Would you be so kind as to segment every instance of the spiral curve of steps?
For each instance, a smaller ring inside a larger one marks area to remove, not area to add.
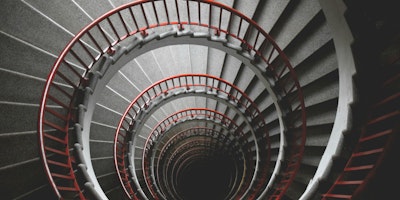
[[[368,190],[385,181],[375,177],[389,177],[382,169],[394,170],[389,160],[397,150],[399,125],[399,56],[397,52],[396,33],[389,32],[394,45],[379,46],[384,70],[369,69],[377,74],[377,80],[368,84],[373,94],[369,101],[366,83],[370,76],[367,69],[356,66],[364,60],[363,54],[356,52],[366,43],[354,27],[360,18],[350,18],[359,14],[352,3],[345,1],[250,1],[228,0],[216,1],[152,0],[52,1],[44,3],[36,0],[5,1],[1,9],[0,31],[1,51],[0,73],[2,86],[0,105],[2,111],[0,135],[1,153],[0,180],[1,198],[8,199],[288,199],[367,199],[386,194],[390,197],[389,189],[372,196]]]

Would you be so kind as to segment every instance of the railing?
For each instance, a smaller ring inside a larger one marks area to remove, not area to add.
[[[388,77],[377,84],[381,84],[376,96],[378,100],[366,109],[367,119],[362,126],[360,135],[354,149],[343,170],[326,193],[322,195],[322,200],[335,199],[348,199],[359,198],[359,196],[365,189],[370,179],[376,176],[377,168],[381,165],[387,151],[392,147],[399,129],[400,112],[398,108],[400,100],[400,92],[393,86],[399,83],[400,77],[400,73],[398,69],[392,74],[392,72]],[[387,64],[390,65],[400,60],[399,56],[397,59],[393,59],[392,62]],[[393,70],[383,68],[388,72]]]
[[[223,140],[222,144],[226,143],[227,142],[237,142],[241,145],[241,141],[236,140],[240,138],[235,138],[235,140],[231,141],[227,136],[229,135],[227,130],[219,131],[216,130],[208,127],[191,127],[193,128],[186,129],[175,134],[168,139],[164,144],[158,154],[161,158],[164,154],[166,150],[167,150],[177,142],[189,137],[196,135],[197,136],[202,136],[213,137],[217,140]],[[159,166],[159,163],[160,159],[156,159],[158,164],[154,164],[154,160],[157,155],[152,150],[151,154],[156,156],[146,156],[153,160],[152,161],[151,165]],[[218,145],[216,145],[214,149],[218,150]],[[165,139],[163,138],[159,138],[157,141]],[[153,147],[155,148],[159,149],[158,147],[158,143],[156,143],[157,147]],[[180,122],[184,124],[185,121]],[[218,125],[222,126],[222,123]],[[153,149],[154,148],[152,147],[149,149]]]
[[[178,177],[179,170],[185,163],[186,162],[190,160],[200,156],[204,158],[205,159],[207,155],[204,153],[208,146],[208,144],[204,144],[202,143],[206,140],[202,139],[198,140],[200,141],[193,141],[187,142],[181,145],[179,151],[174,153],[176,154],[170,158],[167,162],[166,166],[166,170],[164,170],[168,173],[163,177],[172,177],[165,180],[166,185],[169,190],[168,197],[171,199],[182,199],[175,187],[176,185],[177,187],[176,179],[177,175]],[[172,188],[172,190],[170,189],[168,188]]]
[[[149,109],[161,100],[178,93],[184,93],[184,91],[202,91],[208,94],[227,100],[232,104],[242,109],[243,114],[249,119],[251,119],[251,129],[255,132],[264,131],[267,135],[264,118],[254,102],[243,92],[239,88],[220,78],[202,74],[183,74],[164,79],[157,82],[150,86],[139,94],[130,104],[123,115],[118,126],[114,141],[114,162],[117,169],[117,173],[120,178],[121,185],[129,187],[124,190],[127,191],[133,191],[134,186],[130,186],[129,179],[121,178],[128,174],[126,173],[127,163],[123,160],[127,160],[125,150],[131,135],[128,138],[126,133],[138,132],[135,121],[140,118],[143,111],[147,111],[149,114]],[[253,133],[254,141],[266,141],[266,149],[260,149],[268,152],[261,154],[266,157],[262,159],[263,167],[260,171],[257,164],[257,173],[266,172],[262,174],[266,175],[269,159],[269,138],[257,139]],[[257,153],[259,150],[257,147],[256,149]],[[246,191],[240,191],[244,193]],[[129,193],[125,193],[129,196]]]
[[[219,141],[214,138],[207,137],[202,135],[201,138],[195,138],[197,135],[181,139],[178,144],[175,148],[167,149],[170,150],[166,152],[167,156],[163,160],[165,163],[165,167],[163,170],[163,176],[157,178],[163,178],[164,186],[164,191],[167,190],[166,197],[172,197],[173,200],[175,196],[178,196],[176,192],[172,192],[167,186],[172,187],[177,185],[176,180],[184,161],[189,159],[194,156],[193,152],[198,150],[200,154],[210,157],[210,154],[216,154],[221,152],[215,150],[211,150],[210,146],[214,146]],[[236,158],[240,156],[238,152],[234,152],[237,153],[233,156]],[[172,176],[168,175],[172,173]]]
[[[253,21],[241,13],[223,4],[212,1],[187,1],[169,0],[158,1],[142,0],[126,4],[110,11],[92,22],[78,33],[67,45],[56,60],[51,71],[48,76],[43,92],[39,114],[38,127],[41,155],[44,167],[51,186],[58,197],[61,198],[65,195],[59,191],[75,191],[83,200],[82,187],[74,173],[74,159],[70,152],[71,144],[76,142],[71,131],[76,121],[76,113],[80,89],[84,88],[91,69],[98,60],[105,54],[114,54],[113,47],[130,36],[139,35],[146,37],[148,30],[164,26],[178,26],[180,30],[192,27],[202,27],[208,30],[214,30],[214,34],[218,36],[228,38],[230,43],[236,43],[240,44],[242,51],[248,53],[250,57],[255,57],[254,62],[261,62],[266,66],[263,70],[272,75],[276,82],[280,84],[281,95],[294,94],[285,106],[293,112],[299,112],[301,125],[296,126],[301,129],[300,134],[291,145],[300,151],[289,157],[295,160],[291,165],[295,167],[285,169],[285,174],[290,174],[283,187],[279,188],[277,196],[281,197],[293,180],[299,166],[305,142],[306,124],[305,110],[302,92],[295,73],[287,58],[270,36]],[[54,168],[64,168],[60,172]],[[51,129],[56,131],[46,131]]]
[[[153,174],[152,171],[147,171],[151,169],[150,168],[149,164],[154,162],[154,152],[152,149],[153,145],[166,133],[171,126],[176,126],[179,122],[196,119],[196,120],[205,119],[210,120],[221,125],[230,131],[235,137],[238,141],[242,141],[238,137],[243,137],[244,134],[236,123],[226,116],[216,111],[208,109],[200,108],[193,108],[191,109],[186,109],[173,114],[169,116],[165,119],[157,124],[148,137],[145,144],[142,159],[142,168],[144,174]],[[175,140],[170,140],[166,142],[164,147],[169,147],[183,134],[178,134],[170,138]],[[151,180],[154,183],[159,183],[157,184],[151,184],[150,180],[146,179],[146,184],[149,188],[156,187],[160,185],[159,181]],[[163,148],[160,152],[160,157],[163,157],[164,151],[169,148]],[[157,165],[152,167],[160,166],[160,159],[157,160]],[[157,168],[156,173],[157,171],[157,177],[161,177],[159,173],[159,169]],[[153,198],[158,195],[152,191]],[[186,138],[191,136],[186,134]],[[195,134],[199,134],[199,132],[194,132]],[[153,152],[150,156],[149,155],[150,152]],[[207,129],[203,128],[202,131]],[[149,159],[153,159],[153,160],[149,161]]]
[[[150,157],[153,161],[156,156],[157,160],[154,165],[152,160],[151,163],[156,172],[157,176],[157,180],[152,180],[157,182],[159,186],[163,185],[158,182],[162,179],[166,183],[169,179],[165,175],[166,172],[160,173],[161,168],[160,170],[159,166],[166,166],[165,162],[171,160],[165,155],[169,154],[173,154],[169,149],[173,147],[177,147],[175,144],[179,143],[192,136],[203,136],[212,137],[214,140],[221,141],[222,144],[234,143],[238,142],[240,150],[244,155],[242,155],[242,162],[238,163],[238,165],[242,165],[242,170],[245,170],[244,166],[249,163],[247,163],[247,156],[252,152],[245,149],[243,149],[243,145],[239,145],[243,142],[239,141],[230,141],[228,137],[230,132],[225,133],[217,131],[213,129],[204,127],[196,127],[187,129],[175,134],[166,141],[162,147],[158,154],[154,155],[154,152]],[[245,176],[244,171],[240,172],[236,171],[236,176],[242,174],[242,177],[235,180],[231,185],[231,189],[226,197],[234,196],[235,190],[236,192],[238,188],[242,187]],[[217,144],[212,147],[211,146],[209,151],[222,152],[218,147],[217,149]],[[234,158],[237,162],[240,156]],[[168,188],[164,188],[163,191],[169,191]],[[165,164],[160,164],[162,162]]]
[[[204,159],[208,159],[204,156],[208,156],[210,159],[210,155],[205,154],[205,152],[208,148],[208,146],[213,144],[213,141],[208,141],[204,139],[202,139],[198,138],[199,141],[190,141],[185,143],[180,146],[181,148],[176,151],[174,156],[169,159],[166,166],[167,177],[175,177],[171,179],[165,180],[171,182],[170,184],[174,189],[174,186],[178,185],[176,181],[178,179],[174,178],[179,176],[180,169],[188,162],[188,161],[196,159],[194,157],[198,156],[200,155],[205,157]],[[174,193],[176,194],[171,194],[173,200],[177,196],[179,196],[179,193]],[[226,156],[235,157],[235,155],[224,155]],[[219,152],[213,152],[216,153],[221,153]]]

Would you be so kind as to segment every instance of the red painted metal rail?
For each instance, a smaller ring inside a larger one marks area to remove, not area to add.
[[[216,154],[221,152],[214,149],[213,151],[209,146],[215,146],[218,141],[214,138],[203,136],[199,138],[195,138],[196,136],[192,136],[190,137],[186,137],[179,141],[176,145],[174,149],[169,149],[168,155],[162,160],[166,162],[165,166],[166,166],[163,170],[163,176],[157,178],[162,179],[163,185],[167,185],[172,186],[177,185],[175,181],[178,173],[183,164],[180,160],[184,160],[187,158],[194,157],[193,152],[198,151],[205,156],[210,156],[210,154]],[[169,193],[165,196],[174,196]],[[167,175],[169,174],[174,174],[171,176]],[[234,156],[238,157],[239,155]]]
[[[142,168],[144,174],[151,174],[149,163],[150,164],[149,158],[150,160],[153,157],[149,157],[149,153],[151,150],[153,145],[158,138],[162,136],[168,128],[175,125],[181,121],[185,121],[192,118],[201,117],[207,118],[219,123],[230,130],[234,132],[235,137],[244,137],[244,134],[239,127],[235,122],[225,115],[214,110],[207,109],[203,108],[193,108],[189,109],[186,109],[175,113],[169,116],[155,126],[152,131],[149,135],[147,139],[144,147],[142,163],[143,167]],[[146,184],[151,187],[153,184],[150,182],[151,180],[146,179]],[[174,140],[165,143],[171,145],[174,141]],[[160,155],[163,156],[164,149],[162,149]],[[158,195],[152,192],[153,198]],[[157,166],[159,166],[160,159],[158,159]],[[156,177],[160,177],[158,172]],[[181,137],[179,137],[172,137],[177,139]],[[153,180],[154,184],[157,182]],[[236,139],[240,141],[240,138]],[[154,171],[160,171],[158,169]],[[190,135],[185,135],[188,137]]]
[[[195,127],[193,128],[187,129],[178,133],[173,136],[165,143],[160,151],[158,158],[154,167],[157,173],[157,182],[161,179],[165,182],[168,182],[168,177],[164,176],[166,172],[160,173],[161,168],[160,170],[159,166],[161,166],[160,162],[165,162],[170,160],[166,154],[173,154],[171,153],[167,153],[171,147],[177,147],[176,144],[192,136],[205,136],[212,137],[218,141],[220,140],[222,144],[226,144],[234,141],[229,141],[228,135],[223,134],[210,128],[200,127]],[[228,196],[233,196],[236,189],[240,187],[240,183],[242,183],[245,175],[246,174],[242,174],[242,179],[232,182],[232,188]],[[245,165],[248,164],[246,160],[247,156],[252,153],[250,151],[246,151],[246,149],[243,149],[240,151],[247,155],[243,155],[243,161],[241,164]],[[221,151],[218,147],[217,149],[218,144],[215,144],[214,147],[210,147],[210,149],[217,152]],[[239,148],[243,148],[242,144]],[[157,185],[161,185],[159,181]],[[218,137],[214,136],[218,134]],[[165,166],[167,164],[162,164]],[[240,172],[237,174],[241,174]]]
[[[283,187],[278,189],[280,197],[293,180],[299,166],[305,141],[306,125],[305,109],[302,92],[296,74],[285,55],[269,35],[252,20],[236,10],[218,2],[211,1],[158,1],[142,0],[126,4],[110,11],[92,22],[84,28],[68,43],[55,62],[51,71],[48,76],[43,92],[39,114],[38,127],[41,155],[43,163],[49,182],[57,196],[61,198],[69,195],[71,191],[81,199],[87,198],[82,192],[82,187],[74,173],[75,158],[68,152],[72,148],[71,144],[75,142],[73,129],[74,123],[78,123],[76,113],[79,93],[80,89],[86,87],[88,75],[93,65],[105,54],[113,54],[113,47],[123,40],[131,36],[139,34],[146,36],[147,30],[163,26],[178,26],[181,30],[188,26],[198,26],[214,30],[216,35],[223,35],[239,42],[251,56],[257,57],[265,66],[265,70],[269,71],[280,85],[282,96],[289,94],[294,94],[287,106],[294,112],[300,112],[301,124],[297,127],[301,129],[301,134],[293,144],[294,148],[299,149],[300,153],[290,157],[296,160],[293,164],[294,168],[286,168],[285,172],[291,172]],[[203,14],[202,9],[206,9],[208,14]],[[139,18],[145,19],[141,22]],[[60,167],[64,169],[58,171]]]
[[[392,73],[382,82],[379,93],[381,94],[376,102],[370,106],[367,110],[368,119],[362,127],[360,136],[354,149],[343,170],[333,184],[326,193],[322,195],[322,200],[335,199],[352,199],[357,197],[365,188],[371,178],[375,176],[377,168],[381,165],[387,150],[390,149],[396,135],[399,131],[400,112],[399,108],[400,98],[400,92],[395,88],[400,82],[400,73],[398,69],[393,73]],[[397,59],[393,59],[393,63],[400,61],[399,56]],[[384,69],[388,71],[394,71],[390,69]],[[392,68],[398,67],[397,65]]]
[[[117,169],[117,173],[120,179],[121,185],[126,186],[125,192],[133,191],[134,186],[128,183],[131,183],[127,171],[126,152],[128,141],[131,139],[128,133],[135,129],[135,121],[140,113],[147,109],[151,105],[153,100],[163,97],[179,89],[194,90],[201,90],[217,94],[220,99],[224,97],[234,102],[239,107],[244,108],[244,115],[248,116],[252,121],[253,129],[256,130],[267,131],[265,125],[264,118],[254,102],[243,92],[239,88],[220,78],[204,74],[182,74],[161,80],[155,83],[140,93],[130,104],[123,115],[117,128],[114,141],[114,162]],[[263,154],[266,158],[264,159],[268,164],[269,160],[269,139],[265,137],[267,149],[268,152]],[[267,171],[268,165],[266,164],[261,172]],[[128,197],[132,193],[127,193]],[[267,172],[261,174],[267,175]],[[257,192],[261,188],[257,188]]]
[[[191,138],[186,138],[180,141],[180,143],[175,146],[169,152],[165,153],[169,155],[164,159],[162,160],[166,162],[163,174],[164,182],[167,186],[176,185],[175,181],[180,168],[182,167],[183,163],[192,157],[197,155],[193,152],[197,152],[202,155],[207,155],[206,153],[210,145],[213,145],[213,141],[216,142],[215,140],[204,140],[199,139],[195,140],[187,140]],[[214,149],[214,153],[222,153],[215,151]]]

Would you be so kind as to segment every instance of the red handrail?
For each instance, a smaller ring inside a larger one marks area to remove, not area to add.
[[[127,179],[123,180],[120,173],[124,174],[126,168],[122,163],[124,152],[122,152],[123,148],[127,143],[126,131],[134,128],[135,124],[133,123],[143,109],[146,109],[151,103],[155,99],[174,90],[181,88],[189,89],[190,88],[200,88],[209,91],[216,91],[225,95],[243,108],[245,108],[245,115],[248,115],[253,121],[255,125],[254,129],[262,128],[266,132],[264,118],[254,102],[243,92],[238,88],[232,84],[220,78],[204,74],[182,74],[163,79],[155,83],[144,90],[130,103],[120,120],[114,139],[114,163],[122,186],[128,188],[124,191],[132,190],[132,186],[126,181]],[[266,152],[267,160],[269,160],[270,155]],[[269,152],[269,141],[267,137],[267,142],[268,150]],[[125,130],[122,132],[119,130]]]
[[[175,151],[173,156],[166,160],[168,160],[164,171],[166,171],[165,173],[169,172],[173,174],[171,177],[176,177],[176,175],[173,175],[179,170],[179,166],[182,166],[184,161],[194,156],[197,156],[195,152],[199,152],[198,153],[197,155],[202,154],[204,154],[204,150],[207,146],[205,143],[204,145],[200,139],[197,141],[193,141],[187,142],[179,146],[180,147],[179,151]],[[172,178],[172,180],[170,179],[165,180],[165,181],[168,186],[168,182],[172,182],[176,179]],[[181,163],[180,160],[184,160]],[[173,163],[172,167],[171,163]],[[171,184],[174,185],[176,184]]]
[[[219,135],[219,136],[223,135],[226,136],[220,132],[210,128],[204,127],[194,127],[182,131],[176,134],[170,138],[165,143],[160,151],[160,155],[165,153],[169,148],[177,142],[182,140],[188,138],[195,136],[209,137],[213,137],[215,135]],[[223,137],[218,137],[213,139],[218,140],[225,138]],[[160,175],[156,175],[157,179],[158,180],[162,179]],[[160,185],[159,181],[153,180],[154,181],[158,182],[158,185]],[[160,159],[159,160],[158,158],[157,163],[159,163]],[[157,174],[159,169],[157,169]],[[153,158],[155,157],[150,157]],[[148,164],[147,162],[146,165]]]
[[[223,34],[237,40],[245,46],[247,51],[260,58],[266,65],[266,69],[274,74],[275,81],[281,83],[281,89],[284,96],[290,93],[295,94],[296,98],[291,101],[288,106],[301,113],[301,123],[302,134],[298,137],[298,141],[291,144],[296,148],[301,150],[300,155],[295,164],[295,170],[287,169],[285,170],[294,172],[286,183],[285,188],[287,188],[293,180],[299,166],[305,143],[306,123],[304,100],[300,85],[297,80],[297,76],[287,58],[270,36],[253,21],[238,11],[223,4],[209,0],[192,2],[186,2],[187,8],[191,12],[190,4],[205,4],[209,6],[210,12],[208,23],[201,21],[203,17],[199,6],[199,18],[197,22],[187,17],[189,21],[184,21],[184,12],[179,10],[178,1],[171,2],[163,1],[140,0],[126,4],[114,9],[95,20],[83,29],[68,43],[55,62],[51,71],[48,76],[43,92],[39,113],[38,127],[40,148],[44,167],[51,186],[57,195],[61,198],[60,189],[64,189],[54,180],[53,171],[50,166],[57,161],[49,160],[50,143],[54,141],[53,137],[62,138],[54,134],[45,132],[45,127],[56,129],[63,133],[63,143],[71,143],[67,139],[70,133],[70,125],[69,121],[76,122],[74,111],[77,89],[86,85],[86,78],[93,65],[106,53],[112,54],[114,51],[113,47],[121,41],[131,36],[140,33],[145,37],[147,30],[161,26],[176,25],[181,29],[186,25],[206,27],[215,30],[218,35]],[[154,8],[155,3],[159,3],[164,6],[165,13],[167,18],[165,22],[158,18],[161,11],[154,9],[154,15],[157,19],[157,24],[150,24],[147,20],[150,14],[142,13],[147,23],[143,26],[138,23],[132,8],[141,6],[150,2]],[[231,18],[238,17],[240,21],[238,29],[233,30],[231,24],[233,20],[228,20],[227,24],[223,24],[222,12],[227,12]],[[254,41],[247,40],[241,33],[244,29],[252,29],[255,34]],[[212,21],[211,9],[220,11],[219,20],[215,25]],[[177,21],[173,21],[172,11],[168,10],[167,4],[175,4]],[[52,102],[64,108],[63,113],[55,114],[57,110],[50,107]],[[66,152],[68,170],[73,171],[71,155]],[[64,146],[57,149],[63,151],[70,148]],[[131,18],[124,17],[124,13],[130,13]],[[70,174],[75,183],[77,183],[76,176]],[[113,35],[107,33],[105,29],[111,29]],[[300,102],[298,106],[293,105],[296,99]],[[136,29],[129,28],[131,24],[135,25]],[[70,92],[68,87],[72,87],[74,91]],[[67,98],[58,96],[63,93]],[[73,186],[80,192],[79,186]],[[124,27],[116,27],[120,23]],[[283,66],[277,65],[280,61]],[[82,55],[77,51],[83,51]]]
[[[243,136],[245,134],[237,127],[239,127],[235,122],[225,115],[214,110],[203,108],[192,108],[179,111],[169,116],[155,126],[150,133],[145,143],[142,158],[142,165],[143,173],[147,173],[144,170],[149,168],[147,160],[147,156],[146,156],[152,145],[148,143],[157,130],[159,133],[154,140],[157,140],[157,137],[160,137],[168,127],[174,125],[178,122],[184,120],[189,117],[193,117],[204,116],[208,118],[217,119],[224,125],[228,127],[232,130],[236,130],[239,132],[239,136]],[[146,182],[147,186],[152,185],[146,178]],[[156,193],[152,193],[153,197],[156,197]],[[161,150],[162,155],[163,150]],[[147,146],[150,145],[150,147]]]
[[[377,169],[381,166],[386,154],[394,144],[394,139],[399,131],[400,112],[398,109],[398,102],[400,99],[400,92],[395,89],[390,89],[390,93],[388,90],[394,82],[391,82],[393,78],[399,77],[400,73],[398,72],[391,75],[388,80],[381,80],[380,84],[381,94],[376,101],[366,109],[367,120],[361,124],[361,132],[358,138],[358,140],[343,170],[336,179],[326,193],[321,195],[323,200],[327,200],[331,198],[350,199],[357,198],[365,189],[370,180],[376,175]]]
[[[183,144],[179,145],[179,151],[183,152],[187,152],[189,151],[184,149],[190,148],[188,149],[193,150],[195,144],[196,145],[201,145],[205,147],[207,147],[211,149],[210,146],[215,145],[217,145],[214,143],[218,143],[218,138],[212,138],[211,136],[203,135],[193,135],[189,137],[185,137],[178,141],[181,143],[185,141],[190,140],[190,142],[186,142]],[[165,182],[166,181],[173,181],[169,179],[168,180],[163,180],[164,184],[161,185],[165,187]],[[172,157],[168,157],[170,158],[166,158],[166,160],[170,161],[174,158]],[[207,140],[206,140],[200,141],[202,140],[200,139],[205,137],[209,139]],[[168,168],[168,166],[170,165],[164,165],[167,166],[162,168],[164,169]],[[149,174],[150,174],[150,172],[148,170],[144,173]],[[191,145],[186,148],[184,146],[186,145]],[[197,138],[196,140],[196,142],[193,141],[194,138]],[[219,151],[215,149],[214,149],[214,151]],[[158,179],[162,178],[158,176]],[[179,154],[177,151],[176,154]],[[198,138],[196,137],[200,137],[202,138]],[[166,150],[169,148],[165,149]]]

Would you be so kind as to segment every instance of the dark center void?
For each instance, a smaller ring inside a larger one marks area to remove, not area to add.
[[[181,172],[179,173],[177,189],[181,196],[185,200],[222,200],[226,198],[230,190],[231,182],[234,180],[235,172],[234,162],[232,160],[225,157],[218,157],[216,158],[206,158],[194,160]]]

